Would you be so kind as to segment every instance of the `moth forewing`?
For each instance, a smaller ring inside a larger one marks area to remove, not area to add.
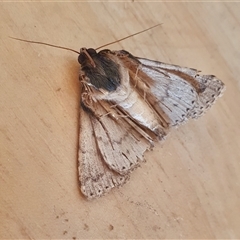
[[[120,186],[126,182],[129,177],[128,175],[122,176],[108,168],[108,167],[99,151],[97,141],[101,141],[96,139],[96,135],[94,132],[92,119],[93,117],[91,112],[86,113],[82,108],[80,111],[80,126],[78,164],[79,179],[82,193],[89,199],[99,197],[110,191],[112,188]]]

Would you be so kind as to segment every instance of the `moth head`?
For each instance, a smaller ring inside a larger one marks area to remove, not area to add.
[[[78,57],[78,61],[80,64],[81,65],[85,65],[89,63],[92,67],[96,67],[95,62],[94,64],[93,58],[97,56],[97,53],[95,49],[91,48],[87,49],[88,48],[81,48],[80,51],[80,53]]]

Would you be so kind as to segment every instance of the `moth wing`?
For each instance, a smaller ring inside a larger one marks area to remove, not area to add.
[[[169,77],[173,76],[172,78],[176,77],[176,76],[181,78],[192,86],[197,94],[195,100],[193,99],[194,102],[192,110],[189,112],[188,116],[192,118],[197,118],[201,116],[208,109],[215,103],[218,97],[222,96],[223,91],[225,90],[225,86],[223,82],[213,75],[200,75],[198,70],[192,68],[182,67],[177,65],[173,65],[141,58],[137,58],[145,69],[149,67],[155,70],[155,71],[159,70],[164,73],[171,73]],[[147,70],[142,70],[145,72]]]
[[[81,110],[80,120],[79,159],[79,177],[83,194],[89,198],[94,198],[102,195],[109,191],[114,187],[120,186],[125,183],[129,177],[129,173],[140,164],[141,161],[144,161],[143,155],[145,151],[151,147],[152,143],[152,138],[130,119],[126,116],[121,116],[121,112],[117,111],[117,109],[111,107],[110,103],[106,101],[97,101],[89,106],[83,101],[82,103],[85,110]]]
[[[78,166],[79,178],[81,186],[81,191],[88,199],[92,199],[103,195],[108,192],[113,188],[123,185],[129,177],[128,175],[123,176],[116,172],[108,168],[98,148],[97,142],[94,131],[93,124],[91,116],[87,113],[81,108],[80,113],[80,128],[79,143]]]
[[[226,88],[223,82],[217,78],[213,75],[199,75],[197,74],[195,78],[198,82],[201,90],[200,90],[198,95],[199,97],[197,102],[196,103],[195,111],[193,112],[192,113],[191,117],[193,118],[197,118],[199,117],[207,111],[216,101],[219,97],[221,97]]]

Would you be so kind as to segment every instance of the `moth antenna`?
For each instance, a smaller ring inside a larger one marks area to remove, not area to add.
[[[36,44],[39,44],[48,46],[57,48],[66,50],[74,52],[78,54],[79,54],[81,53],[73,49],[65,47],[60,46],[47,43],[43,42],[35,41],[27,40],[19,38],[17,38],[9,36],[9,38],[20,41],[25,42]]]
[[[158,24],[146,29],[130,35],[128,36],[115,41],[105,44],[95,49],[96,50],[98,50],[99,49],[113,44],[124,40],[137,35],[150,30],[159,26],[163,24],[161,23],[159,24]]]

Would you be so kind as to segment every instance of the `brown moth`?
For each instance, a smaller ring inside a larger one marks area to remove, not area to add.
[[[97,198],[109,192],[112,188],[121,186],[129,179],[130,173],[144,161],[144,152],[153,147],[154,142],[163,140],[168,133],[171,127],[178,126],[190,119],[199,117],[209,109],[224,90],[224,83],[212,75],[200,75],[198,70],[137,57],[124,50],[117,51],[103,50],[98,52],[91,48],[81,48],[78,59],[80,66],[81,97],[78,169],[81,188],[82,193],[89,199]]]

